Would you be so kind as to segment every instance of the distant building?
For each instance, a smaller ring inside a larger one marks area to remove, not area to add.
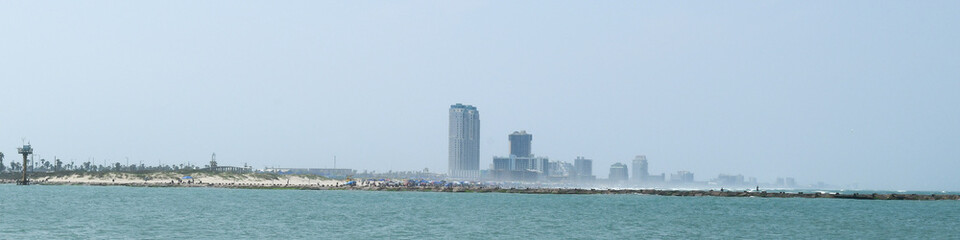
[[[790,177],[785,178],[779,177],[778,176],[776,183],[777,186],[782,187],[796,187],[796,182],[794,178]]]
[[[494,179],[506,181],[527,181],[531,182],[545,180],[550,173],[549,162],[549,158],[539,157],[517,157],[512,155],[509,157],[493,157],[494,166],[491,175]]]
[[[227,166],[219,166],[216,160],[216,155],[214,152],[211,157],[210,163],[206,169],[212,172],[221,172],[244,173],[249,173],[253,172],[252,167],[248,166],[241,167]]]
[[[665,173],[662,173],[658,175],[651,175],[647,177],[646,182],[653,183],[660,183],[665,182],[666,178],[665,177]]]
[[[628,173],[628,169],[626,164],[620,163],[619,162],[612,165],[611,165],[608,179],[611,181],[627,181],[629,178]]]
[[[324,168],[266,168],[262,171],[280,174],[309,174],[321,176],[331,178],[343,178],[350,177],[357,174],[356,170],[350,169]]]
[[[509,135],[510,147],[510,154],[519,157],[532,157],[532,135],[528,134],[524,131],[516,131]]]
[[[683,183],[688,183],[693,182],[694,177],[693,173],[686,171],[679,171],[675,174],[671,174],[670,182],[674,182]]]
[[[637,155],[632,162],[633,168],[632,181],[636,183],[648,184],[651,183],[661,183],[665,181],[665,174],[662,173],[658,175],[650,175],[648,169],[648,162],[645,155]]]
[[[493,157],[493,168],[490,174],[493,179],[508,181],[528,181],[532,182],[545,180],[551,173],[550,163],[548,158],[542,157],[534,157],[531,151],[531,147],[532,135],[528,134],[524,131],[514,132],[507,137],[510,142],[510,157]]]
[[[632,162],[633,172],[632,176],[635,182],[645,182],[649,179],[648,164],[647,160],[645,155],[637,155]]]
[[[576,176],[575,169],[574,165],[568,162],[560,161],[554,161],[548,163],[549,177],[560,179],[568,179]]]
[[[479,178],[479,131],[480,125],[479,114],[476,107],[458,103],[450,106],[449,115],[449,156],[448,160],[449,176],[453,178],[468,179],[474,179]]]
[[[744,175],[733,175],[719,174],[719,175],[715,181],[718,184],[728,186],[740,186],[745,185],[744,179]]]
[[[583,157],[577,157],[574,161],[574,167],[576,170],[575,172],[578,180],[588,181],[596,179],[592,172],[592,159],[587,159]]]

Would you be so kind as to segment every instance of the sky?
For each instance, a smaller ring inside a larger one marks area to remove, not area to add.
[[[0,1],[0,150],[11,159],[24,138],[32,143],[38,158],[59,158],[66,162],[177,163],[206,164],[214,151],[221,166],[250,164],[255,167],[332,167],[336,155],[337,167],[376,171],[419,170],[447,172],[448,108],[457,102],[477,106],[481,121],[481,169],[489,168],[493,156],[508,155],[508,134],[522,129],[533,135],[533,154],[571,163],[578,155],[594,160],[594,174],[605,179],[611,164],[646,154],[652,174],[691,171],[699,182],[724,174],[741,174],[771,183],[778,177],[794,177],[799,184],[824,183],[863,188],[898,190],[960,190],[960,18],[958,1],[77,1]]]

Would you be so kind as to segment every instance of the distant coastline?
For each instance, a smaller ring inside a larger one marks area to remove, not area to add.
[[[476,193],[552,194],[635,194],[664,196],[725,197],[797,198],[825,198],[871,200],[960,200],[960,195],[952,194],[914,194],[880,193],[865,194],[857,193],[849,194],[813,192],[753,191],[708,190],[621,189],[601,189],[536,187],[530,188],[514,187],[510,188],[486,184],[462,184],[453,182],[391,181],[338,180],[309,175],[299,175],[208,173],[197,172],[190,175],[172,172],[141,173],[78,173],[37,176],[30,184],[43,185],[80,185],[103,186],[156,187],[202,187],[248,189],[338,190],[389,191]],[[0,184],[15,184],[16,180],[5,177],[0,180]]]

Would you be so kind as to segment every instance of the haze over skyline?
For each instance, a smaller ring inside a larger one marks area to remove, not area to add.
[[[594,159],[594,175],[606,177],[611,163],[628,163],[637,155],[647,155],[651,174],[692,171],[699,182],[723,173],[757,177],[762,183],[793,176],[801,183],[859,184],[860,188],[931,190],[960,190],[956,170],[960,168],[960,88],[959,3],[952,1],[898,2],[859,1],[802,3],[696,2],[587,2],[543,1],[515,2],[230,2],[143,1],[137,2],[0,2],[0,78],[3,82],[0,97],[0,151],[12,160],[23,137],[35,144],[37,158],[82,162],[91,157],[109,162],[182,163],[204,164],[215,151],[222,165],[330,167],[336,154],[339,167],[373,170],[447,170],[448,107],[456,103],[475,105],[480,113],[480,168],[487,169],[493,156],[508,155],[508,134],[522,129],[533,135],[532,153],[571,163],[577,155]]]

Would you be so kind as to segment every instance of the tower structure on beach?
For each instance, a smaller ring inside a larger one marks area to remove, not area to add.
[[[27,159],[28,155],[33,154],[33,150],[30,144],[28,143],[21,146],[23,147],[18,148],[18,153],[19,153],[23,156],[22,175],[22,179],[18,181],[18,185],[27,185],[29,182],[26,172],[27,170]]]
[[[216,155],[214,152],[211,157],[210,166],[211,169],[216,169],[218,165],[216,159]]]

